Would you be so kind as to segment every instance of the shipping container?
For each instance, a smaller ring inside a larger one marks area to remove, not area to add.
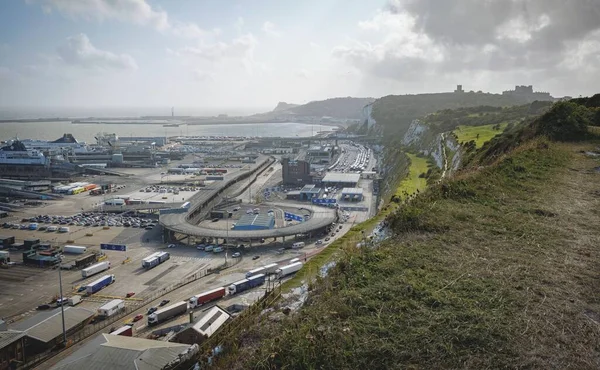
[[[111,284],[115,281],[115,275],[106,275],[86,286],[86,290],[87,294],[93,294],[99,291],[103,288]]]
[[[111,263],[108,261],[104,261],[99,263],[98,263],[86,268],[81,271],[82,273],[82,277],[85,278],[92,276],[103,271],[107,270],[111,267]]]
[[[97,185],[95,184],[87,184],[89,185],[85,185],[84,188],[85,190],[83,191],[87,191],[97,188]]]
[[[182,301],[158,310],[152,314],[148,315],[148,326],[152,326],[170,319],[174,317],[178,316],[186,312],[188,308],[188,304],[187,301]]]
[[[105,205],[112,206],[121,206],[125,205],[125,200],[121,199],[109,199],[104,202]]]
[[[115,299],[111,301],[100,307],[97,311],[99,316],[104,317],[108,317],[112,316],[120,311],[124,309],[125,305],[123,300],[119,299]]]
[[[95,254],[89,254],[84,256],[83,256],[75,260],[75,267],[78,268],[83,268],[95,262],[97,258]]]
[[[63,248],[63,253],[82,254],[83,254],[87,251],[87,247],[81,246],[65,245]]]
[[[190,308],[195,308],[202,305],[207,303],[218,299],[224,297],[226,293],[226,289],[223,287],[215,289],[205,292],[199,294],[191,297],[189,301]]]

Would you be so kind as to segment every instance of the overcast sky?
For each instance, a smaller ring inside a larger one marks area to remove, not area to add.
[[[467,90],[500,92],[517,84],[532,84],[536,90],[549,92],[556,96],[594,94],[600,85],[600,0],[307,0],[297,1],[275,0],[2,0],[0,8],[0,106],[48,106],[71,107],[114,106],[261,107],[273,107],[280,101],[299,103],[339,96],[379,97],[390,94],[451,91],[459,83]]]

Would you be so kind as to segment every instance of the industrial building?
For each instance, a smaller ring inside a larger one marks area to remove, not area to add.
[[[295,186],[308,184],[312,183],[312,177],[310,173],[310,165],[307,161],[297,160],[292,160],[288,158],[282,158],[281,162],[282,166],[283,184],[286,185],[295,185]]]
[[[191,360],[198,351],[198,346],[145,339],[118,335],[101,334],[53,367],[52,370],[103,370],[107,369],[116,370],[150,370],[173,369]],[[189,366],[184,368],[194,368]]]
[[[24,348],[25,342],[25,333],[19,331],[7,330],[2,326],[6,326],[1,319],[0,322],[0,370],[15,368],[14,364],[25,362],[25,352]]]
[[[265,230],[274,228],[275,220],[273,216],[265,214],[244,214],[237,222],[233,229],[236,230]]]
[[[175,341],[179,343],[192,344],[196,343],[201,344],[205,339],[209,338],[226,323],[230,316],[226,311],[217,306],[213,306],[198,322],[177,334]]]
[[[331,172],[326,174],[322,181],[323,185],[326,186],[347,187],[352,188],[356,187],[360,179],[360,174],[346,173],[339,173]]]
[[[363,189],[361,188],[343,188],[341,193],[342,197],[341,200],[350,201],[362,201],[363,197]]]
[[[322,192],[322,188],[318,188],[314,185],[305,185],[300,191],[300,200],[304,200],[309,201],[315,198],[319,198]]]
[[[46,351],[63,342],[63,338],[61,310],[62,309],[58,308],[51,311],[40,313],[30,318],[12,325],[9,329],[24,332],[27,338],[25,352],[28,356]],[[86,309],[70,307],[64,307],[65,330],[69,335],[83,328],[94,315],[94,312]]]
[[[331,163],[333,157],[334,151],[332,146],[313,146],[308,149],[307,153],[307,157],[308,157],[311,163],[320,164],[327,164]]]

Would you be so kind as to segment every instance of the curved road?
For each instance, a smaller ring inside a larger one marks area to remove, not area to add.
[[[275,237],[281,237],[305,233],[325,227],[336,221],[337,213],[335,209],[306,205],[301,205],[302,208],[311,212],[311,218],[299,224],[287,227],[265,230],[221,230],[208,228],[190,223],[200,214],[208,211],[211,202],[215,201],[229,187],[237,183],[240,178],[249,172],[244,172],[224,177],[223,182],[216,182],[201,190],[189,200],[191,204],[190,210],[186,213],[160,214],[159,224],[165,228],[177,233],[198,237],[230,238],[237,239],[255,239]],[[277,207],[299,207],[299,204],[275,203],[269,203],[265,205]],[[261,157],[258,164],[252,170],[252,171],[269,162],[267,158]],[[260,172],[265,170],[268,166],[263,168]]]

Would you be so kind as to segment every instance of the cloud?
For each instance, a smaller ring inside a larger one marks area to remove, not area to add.
[[[153,27],[158,30],[167,30],[170,26],[168,16],[166,12],[158,9],[155,9],[144,0],[27,0],[28,3],[39,3],[47,12],[55,10],[63,14],[74,18],[93,19],[100,21],[114,19],[124,22],[129,22],[140,25],[148,25]]]
[[[394,0],[384,9],[379,11],[373,16],[358,23],[359,36],[335,47],[332,51],[333,56],[370,75],[400,81],[408,81],[429,76],[437,76],[450,74],[465,75],[476,73],[511,73],[516,76],[527,75],[540,79],[558,76],[566,81],[570,78],[567,71],[598,71],[598,46],[600,42],[600,1],[518,0]]]
[[[201,43],[196,46],[187,46],[175,52],[171,51],[171,53],[175,53],[178,55],[188,55],[198,57],[207,60],[215,62],[222,60],[222,59],[235,58],[241,59],[246,58],[253,58],[254,50],[258,43],[255,37],[251,34],[245,34],[234,39],[229,43],[222,42],[212,43]]]
[[[234,25],[234,27],[238,33],[242,33],[245,23],[244,18],[242,17],[238,17]]]
[[[203,70],[197,69],[196,69],[192,71],[192,74],[195,80],[199,82],[207,82],[214,81],[214,75],[211,73]]]
[[[309,79],[311,75],[311,74],[308,70],[304,69],[299,69],[301,70],[296,71],[295,76],[304,79]]]
[[[9,68],[4,66],[0,66],[0,81],[7,81],[16,79],[19,75],[18,73]]]
[[[310,41],[309,46],[313,49],[321,49],[322,47],[318,43]]]
[[[110,69],[121,70],[136,70],[138,67],[133,57],[126,54],[122,54],[118,55],[111,52],[98,49],[92,45],[88,37],[84,34],[79,34],[67,38],[66,43],[62,45],[58,48],[58,54],[62,61],[67,64],[92,69],[99,69],[106,70]]]
[[[281,37],[281,32],[276,28],[275,24],[269,21],[265,21],[263,24],[262,29],[267,35],[275,37]]]

